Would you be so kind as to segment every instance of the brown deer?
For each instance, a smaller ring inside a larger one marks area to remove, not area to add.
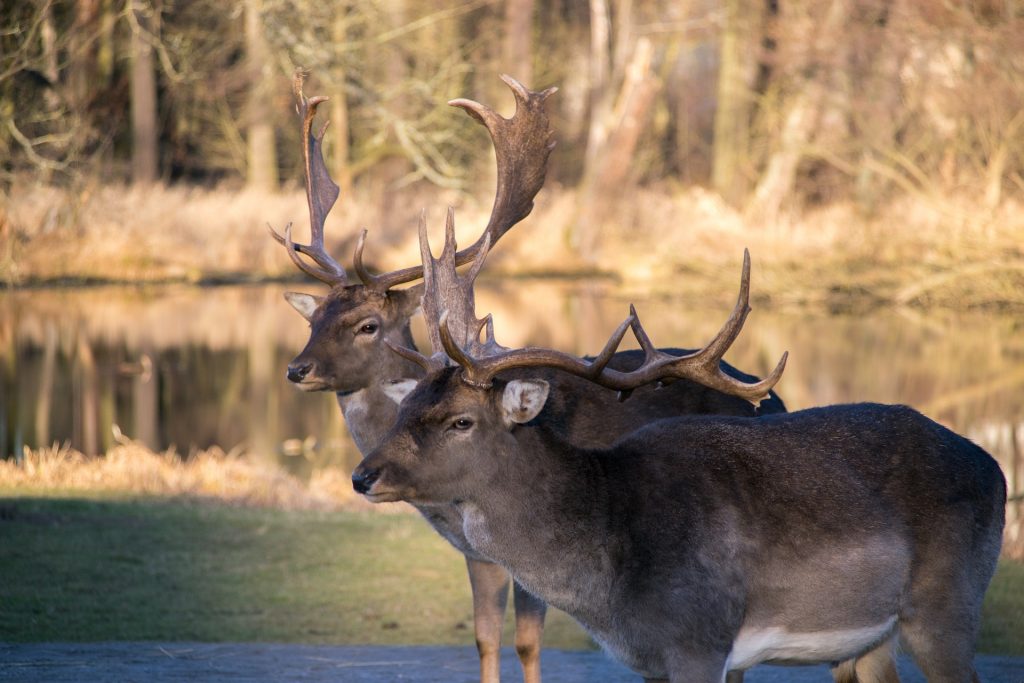
[[[298,244],[291,240],[290,223],[281,236],[271,228],[271,235],[283,245],[296,267],[331,287],[326,297],[290,292],[285,295],[290,304],[310,323],[311,333],[304,350],[289,364],[287,378],[304,391],[335,390],[355,441],[364,454],[377,444],[393,420],[395,411],[385,395],[388,379],[419,376],[419,369],[390,353],[382,340],[411,345],[410,319],[419,306],[423,286],[397,287],[420,280],[423,266],[417,265],[378,275],[371,274],[362,260],[367,230],[359,236],[353,259],[355,279],[324,250],[324,223],[340,192],[328,173],[321,154],[326,125],[314,136],[313,123],[317,107],[328,98],[320,96],[307,99],[302,93],[303,77],[299,72],[294,81],[297,110],[302,121],[304,166],[311,227],[311,244]],[[461,98],[449,103],[463,109],[488,129],[496,151],[499,181],[491,217],[478,241],[455,256],[459,266],[473,260],[486,238],[491,245],[532,211],[534,197],[543,185],[548,157],[555,142],[543,104],[556,88],[533,93],[513,79],[503,75],[515,98],[517,109],[512,119],[505,119],[486,106]]]
[[[423,285],[394,289],[422,277],[423,265],[373,277],[361,263],[365,231],[356,248],[355,270],[361,282],[354,281],[323,249],[323,223],[339,194],[323,163],[321,144],[324,132],[313,135],[313,116],[323,97],[304,98],[299,78],[294,87],[303,128],[305,168],[312,237],[310,245],[294,244],[288,228],[283,236],[273,233],[299,267],[332,287],[326,298],[289,292],[288,301],[310,322],[311,334],[305,349],[290,363],[287,377],[303,390],[333,390],[359,449],[368,454],[394,424],[398,408],[389,397],[408,389],[424,372],[419,365],[393,355],[386,343],[413,346],[409,322],[421,299]],[[518,106],[512,119],[503,119],[486,106],[467,100],[452,101],[487,127],[495,146],[498,166],[498,190],[488,227],[472,247],[458,252],[452,238],[445,259],[452,269],[486,253],[510,227],[527,215],[543,182],[547,158],[552,146],[550,128],[543,104],[554,89],[533,93],[506,76]],[[681,414],[710,412],[753,416],[756,408],[749,402],[682,379],[664,390],[638,389],[637,396],[620,407],[613,392],[563,406],[566,433],[579,442],[596,446],[609,444],[619,436],[650,420]],[[478,554],[465,540],[459,511],[451,506],[419,506],[420,511],[441,535],[466,554],[474,601],[474,624],[481,661],[481,679],[488,683],[497,681],[501,630],[510,580],[507,571]],[[528,683],[540,680],[539,655],[545,605],[516,584],[513,591],[516,610],[516,647]],[[639,352],[617,353],[613,365],[627,367],[641,362]],[[785,411],[782,401],[774,394],[760,405],[761,413]],[[752,378],[725,364],[726,373],[746,381]],[[615,418],[601,422],[600,415],[607,413]],[[307,255],[314,263],[305,263],[299,255]]]
[[[747,310],[750,259],[746,255],[740,296],[730,320],[708,347],[679,358],[655,350],[633,311],[593,361],[545,349],[505,349],[496,344],[490,324],[462,311],[442,313],[434,324],[452,368],[439,353],[428,359],[405,349],[400,354],[433,369],[404,399],[395,429],[353,472],[353,487],[373,502],[405,500],[421,506],[450,505],[462,512],[464,536],[477,551],[508,568],[518,584],[576,618],[608,652],[650,681],[716,683],[759,663],[795,664],[846,661],[837,675],[855,675],[860,682],[890,679],[892,641],[899,636],[931,683],[977,682],[972,662],[982,600],[999,555],[1006,497],[1005,481],[997,464],[983,449],[907,407],[866,404],[827,407],[750,419],[710,415],[680,417],[651,423],[604,449],[583,449],[564,437],[556,403],[565,385],[551,382],[553,368],[615,391],[634,390],[663,378],[683,377],[756,399],[767,386],[733,381],[712,361],[738,334]],[[632,328],[645,353],[641,366],[625,372],[612,367],[613,352],[627,328]]]
[[[310,245],[298,244],[291,239],[290,224],[282,235],[270,230],[298,268],[331,286],[325,297],[289,292],[285,298],[310,323],[311,333],[305,348],[289,365],[287,376],[299,388],[306,391],[333,390],[357,447],[366,454],[380,442],[397,417],[397,406],[388,396],[423,374],[419,366],[397,357],[384,342],[413,345],[409,321],[420,305],[422,284],[396,289],[422,278],[422,266],[417,265],[381,275],[372,275],[362,262],[366,231],[361,232],[353,258],[356,280],[324,250],[324,221],[340,194],[323,161],[322,142],[326,126],[315,136],[312,127],[317,108],[326,97],[306,98],[302,92],[303,78],[297,73],[294,85],[298,114],[302,118],[306,187],[311,227]],[[453,256],[459,265],[472,261],[485,243],[490,247],[507,231],[531,212],[535,195],[543,185],[548,157],[554,144],[544,104],[555,88],[534,93],[507,75],[502,77],[516,98],[516,113],[508,120],[481,104],[464,98],[450,101],[486,127],[494,144],[498,169],[498,183],[491,218],[477,243]],[[500,642],[510,582],[507,571],[474,552],[461,536],[461,521],[451,519],[444,510],[427,506],[419,510],[437,531],[465,554],[473,597],[475,630],[483,683],[498,683]],[[540,644],[546,606],[515,585],[516,645],[527,683],[540,681]],[[299,254],[307,256],[313,263],[306,263]]]

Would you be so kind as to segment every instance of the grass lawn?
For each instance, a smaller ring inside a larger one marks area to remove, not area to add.
[[[16,495],[0,498],[0,641],[172,640],[395,644],[473,644],[470,594],[463,559],[416,516],[349,512],[280,511],[150,498],[29,498]],[[1024,565],[1002,562],[987,597],[980,652],[1024,655]],[[559,648],[593,647],[587,636],[565,615],[552,609],[547,622],[545,645]]]
[[[473,644],[472,607],[464,559],[415,515],[254,509],[153,498],[97,499],[31,498],[0,496],[0,641],[194,640],[199,641],[262,641],[348,644]],[[562,648],[593,647],[584,632],[567,616],[552,610],[547,620],[545,644]],[[508,629],[505,643],[513,643]]]

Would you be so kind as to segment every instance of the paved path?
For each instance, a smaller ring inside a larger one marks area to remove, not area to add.
[[[287,683],[293,681],[308,683],[389,683],[393,681],[415,681],[419,683],[479,683],[476,650],[465,647],[358,647],[261,644],[120,643],[0,645],[0,681],[24,683],[158,683],[185,681],[212,683]],[[638,683],[640,679],[598,652],[543,651],[544,678],[551,683]],[[745,683],[827,683],[832,680],[825,667],[758,667],[747,673]],[[984,683],[1024,683],[1024,658],[980,656],[976,665]],[[507,681],[521,681],[514,653],[509,649],[503,653],[503,678]],[[905,658],[899,663],[902,683],[923,683],[923,679]]]

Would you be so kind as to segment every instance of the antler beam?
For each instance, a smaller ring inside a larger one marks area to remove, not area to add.
[[[498,373],[515,368],[536,367],[551,367],[571,373],[611,389],[628,392],[647,384],[673,379],[687,379],[730,395],[737,396],[756,404],[763,400],[781,377],[789,354],[785,352],[775,368],[763,381],[745,382],[724,373],[720,364],[724,354],[739,335],[749,310],[750,253],[745,250],[739,296],[732,313],[717,335],[702,349],[683,356],[677,356],[658,350],[645,332],[633,307],[630,316],[613,334],[600,354],[591,362],[554,350],[539,348],[488,351],[477,356],[464,345],[457,342],[448,328],[446,316],[441,316],[439,323],[440,336],[445,352],[463,368],[463,380],[472,385],[486,387]],[[645,354],[644,362],[633,371],[620,371],[606,367],[628,327],[632,329]]]
[[[271,234],[277,242],[285,246],[288,254],[295,265],[308,274],[330,285],[347,284],[348,278],[345,269],[326,252],[324,246],[324,222],[337,200],[340,190],[330,176],[323,158],[322,146],[328,123],[324,124],[317,135],[313,133],[313,123],[318,105],[329,99],[325,96],[316,96],[307,99],[302,92],[305,74],[301,69],[294,74],[293,89],[296,101],[296,110],[302,120],[303,134],[303,153],[307,200],[310,218],[311,243],[307,245],[296,243],[291,239],[291,222],[286,226],[283,237],[268,225]],[[309,264],[299,257],[300,253],[308,256],[315,262],[315,266]]]
[[[545,100],[558,90],[552,87],[540,92],[531,91],[510,76],[502,75],[502,79],[511,89],[516,101],[516,111],[511,119],[505,119],[485,105],[466,99],[454,99],[448,104],[464,109],[476,120],[487,128],[495,148],[498,175],[496,195],[490,219],[484,231],[474,244],[454,255],[456,265],[461,266],[474,260],[480,252],[492,247],[510,228],[523,219],[532,211],[534,198],[544,184],[549,155],[555,144],[549,119],[544,107]],[[366,234],[364,230],[357,244],[354,257],[354,267],[363,283],[379,292],[423,277],[424,270],[422,264],[375,276],[366,269],[362,260]]]

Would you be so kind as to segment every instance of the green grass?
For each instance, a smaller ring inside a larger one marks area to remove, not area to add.
[[[1002,560],[987,593],[984,606],[979,650],[986,653],[1024,655],[1024,565],[1008,560]]]
[[[155,499],[0,498],[0,642],[137,640],[260,641],[354,644],[473,644],[472,609],[464,559],[417,516],[346,512],[280,511]],[[587,637],[566,615],[552,611],[547,621],[545,641],[550,647],[571,648],[593,647]],[[505,643],[512,642],[509,622]]]
[[[137,640],[256,641],[355,644],[473,644],[472,611],[464,561],[417,516],[346,512],[320,512],[241,508],[149,498],[32,498],[0,497],[0,642]],[[981,652],[1024,655],[1024,565],[1003,561],[987,595],[980,647]],[[593,648],[588,638],[565,614],[552,610],[547,621],[545,645],[559,648]]]

